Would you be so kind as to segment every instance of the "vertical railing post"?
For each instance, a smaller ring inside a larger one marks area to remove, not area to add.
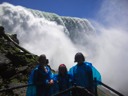
[[[94,88],[95,96],[98,96],[97,89],[97,80],[98,79],[94,78]]]

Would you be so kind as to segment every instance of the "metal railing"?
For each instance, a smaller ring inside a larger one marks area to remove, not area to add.
[[[57,93],[51,96],[58,96],[65,93],[69,92],[73,92],[73,90],[77,91],[77,89],[80,89],[81,90],[90,96],[98,96],[97,88],[97,84],[101,85],[113,92],[119,96],[124,96],[124,95],[114,89],[107,85],[102,82],[95,80],[97,79],[94,80],[95,84],[95,86],[94,90],[95,88],[94,93],[92,93],[83,87],[79,86],[72,86],[72,87],[65,90]],[[0,92],[6,92],[12,90],[21,88],[31,86],[34,84],[23,84],[25,85],[16,86],[14,87],[1,89]]]
[[[34,84],[23,84],[25,85],[16,86],[8,88],[1,89],[0,92],[4,92],[12,90],[21,88],[31,86]]]
[[[92,93],[83,87],[79,86],[74,86],[72,87],[67,89],[63,91],[57,93],[51,96],[59,96],[66,93],[70,92],[71,93],[71,96],[73,96],[74,96],[74,95],[72,95],[73,91],[77,92],[78,89],[82,91],[83,91],[84,94],[91,96],[95,96],[96,95]],[[76,95],[75,96],[79,96],[79,95],[74,94]]]
[[[107,85],[100,81],[97,81],[95,77],[94,81],[95,85],[95,96],[98,96],[97,89],[97,84],[101,85],[106,88],[108,89],[119,96],[125,96],[123,94],[119,92]]]

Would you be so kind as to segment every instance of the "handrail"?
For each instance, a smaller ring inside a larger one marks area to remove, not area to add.
[[[95,96],[95,95],[83,87],[79,86],[74,86],[72,87],[67,89],[63,91],[57,93],[51,96],[58,96],[65,93],[69,91],[71,91],[75,89],[80,89],[86,92],[86,93],[92,95],[90,96]],[[11,88],[7,88],[0,90],[0,92],[4,92],[12,90],[21,88],[29,86],[32,86],[34,84],[25,84],[21,86],[16,86]]]
[[[97,83],[102,85],[115,93],[120,96],[124,96],[124,95],[114,89],[109,86],[105,84],[100,81],[96,81]]]
[[[23,84],[25,85],[16,86],[14,87],[1,89],[0,92],[4,92],[12,90],[21,88],[29,86],[32,86],[34,84]]]
[[[63,91],[57,93],[51,96],[58,96],[65,93],[69,91],[71,91],[78,88],[79,89],[84,90],[86,93],[92,95],[90,96],[95,96],[95,95],[83,87],[79,86],[74,86],[72,87],[67,89]],[[0,92],[4,92],[16,89],[25,87],[34,85],[32,84],[25,84],[21,86],[16,86],[11,88],[7,88],[0,90]]]
[[[57,93],[51,96],[58,96],[67,92],[71,91],[75,89],[80,89],[84,91],[91,96],[95,96],[95,95],[83,87],[79,86],[74,86],[72,87],[67,89],[63,91]]]
[[[95,95],[94,94],[90,92],[86,89],[84,87],[78,86],[74,86],[72,87],[60,92],[53,95],[51,96],[55,96],[65,93],[74,89],[78,89],[76,88],[83,90],[89,94],[93,96],[99,96],[97,94],[96,92]],[[96,85],[97,83],[100,84],[113,92],[120,96],[125,96],[119,92],[115,90],[109,86],[100,81],[95,80]],[[34,84],[25,84],[23,85],[17,86],[9,88],[1,89],[0,92],[5,92],[11,90],[17,89],[29,86],[32,86]],[[95,93],[96,91],[97,93],[97,86],[94,87],[96,87],[95,91],[96,89]]]

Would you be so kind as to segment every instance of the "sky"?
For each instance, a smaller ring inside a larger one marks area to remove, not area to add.
[[[12,3],[10,4],[16,5],[20,5],[28,8],[44,11],[59,14],[57,15],[64,16],[78,17],[83,18],[95,18],[95,14],[96,15],[98,10],[99,10],[101,6],[102,0],[0,0],[0,3],[5,2]]]

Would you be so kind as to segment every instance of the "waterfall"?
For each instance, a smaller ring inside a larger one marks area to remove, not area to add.
[[[56,14],[52,13],[44,12],[36,10],[25,8],[21,6],[14,6],[8,3],[2,3],[4,4],[0,4],[0,25],[4,26],[5,28],[5,32],[8,33],[16,33],[20,42],[20,45],[28,50],[33,53],[39,55],[45,53],[50,62],[51,67],[56,70],[57,70],[58,66],[62,63],[66,64],[68,68],[69,68],[74,65],[74,56],[78,51],[83,52],[85,56],[87,61],[91,61],[95,67],[99,70],[103,78],[103,82],[104,82],[119,91],[125,94],[128,94],[128,82],[127,84],[128,78],[127,79],[125,75],[126,75],[128,66],[127,61],[128,56],[127,53],[128,46],[127,45],[127,40],[128,42],[127,36],[128,34],[123,30],[111,28],[105,28],[95,22],[92,23],[96,26],[92,26],[91,22],[86,19],[82,18],[70,17],[60,16]]]
[[[63,17],[56,15],[58,14],[43,12],[26,8],[19,6],[14,6],[10,4],[6,3],[4,3],[0,5],[0,12],[1,10],[0,17],[1,25],[5,27],[5,32],[8,33],[16,33],[20,42],[20,45],[28,50],[33,53],[39,55],[44,53],[49,59],[51,64],[50,65],[54,67],[52,68],[58,69],[58,65],[62,63],[65,63],[69,69],[72,65],[73,67],[74,59],[74,55],[79,51],[86,53],[84,54],[89,54],[88,52],[93,53],[88,48],[91,42],[88,42],[89,38],[86,37],[92,36],[95,32],[94,29],[90,23],[87,19],[74,18],[68,17]],[[82,46],[85,45],[84,47]]]

